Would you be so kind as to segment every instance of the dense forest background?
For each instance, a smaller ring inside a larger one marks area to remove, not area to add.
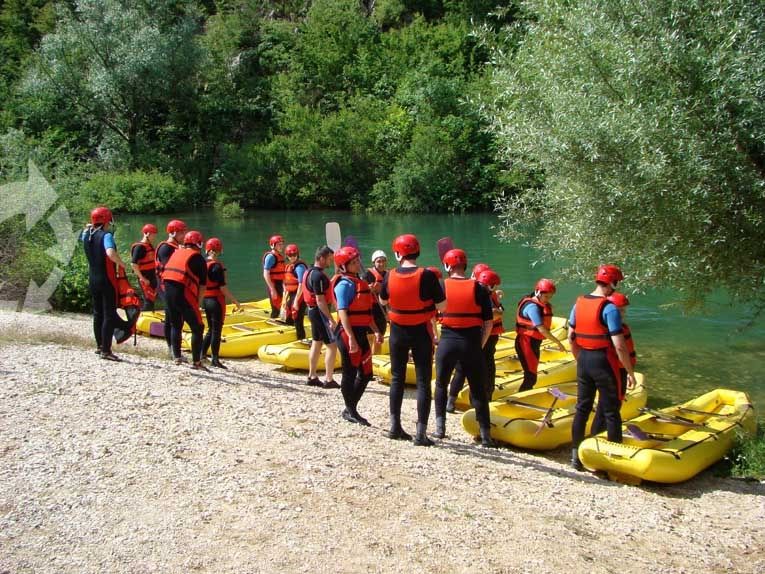
[[[251,208],[333,208],[387,212],[456,212],[497,209],[500,239],[526,237],[548,259],[568,263],[560,275],[587,279],[596,263],[610,261],[628,268],[630,288],[667,287],[690,305],[703,305],[712,291],[723,287],[731,299],[765,307],[765,4],[758,0],[535,0],[500,2],[492,0],[145,0],[0,0],[0,186],[41,176],[54,185],[59,201],[77,216],[99,202],[117,211],[163,213],[207,205],[232,218]],[[0,241],[12,247],[1,254],[0,296],[9,289],[23,293],[31,277],[47,277],[52,263],[41,247],[52,231],[26,228],[21,217],[0,220]]]

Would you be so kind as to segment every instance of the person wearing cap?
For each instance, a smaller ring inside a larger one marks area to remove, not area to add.
[[[384,279],[387,274],[387,256],[384,251],[378,249],[373,252],[371,260],[373,265],[365,271],[364,278],[370,286],[371,291],[374,296],[374,303],[372,308],[373,320],[379,332],[384,336],[387,329],[387,315],[386,311],[379,301],[378,296],[381,290]],[[381,350],[382,344],[377,342],[376,336],[373,346],[373,354],[379,354]]]
[[[627,296],[619,292],[615,292],[607,299],[618,308],[622,319],[622,329],[630,359],[633,370],[636,365],[636,352],[630,328],[625,321],[627,308],[630,303]],[[597,405],[590,431],[593,436],[602,432],[606,429],[605,419],[602,404],[599,400]],[[617,397],[621,403],[624,399],[624,391],[627,385],[627,369],[620,362],[618,382],[620,383],[619,390]]]
[[[282,236],[277,234],[270,237],[269,241],[270,249],[263,254],[263,277],[267,287],[271,306],[271,319],[279,317],[284,289],[285,260],[283,254],[284,244],[284,240]]]
[[[577,402],[572,428],[571,466],[577,470],[585,470],[578,456],[578,447],[584,438],[587,420],[591,414],[596,392],[602,405],[608,441],[622,443],[622,424],[620,412],[620,388],[619,363],[627,370],[627,387],[632,388],[635,384],[635,375],[624,335],[621,315],[617,307],[606,298],[614,294],[618,284],[624,277],[620,268],[614,265],[600,265],[595,276],[595,289],[590,293],[578,297],[570,313],[568,335],[572,351],[577,360]]]
[[[203,339],[201,356],[205,357],[211,350],[211,366],[226,369],[225,365],[220,361],[219,354],[222,331],[226,313],[226,299],[232,301],[237,309],[240,307],[238,300],[232,295],[226,284],[226,269],[219,257],[223,251],[223,244],[219,238],[214,237],[207,240],[204,247],[207,254],[207,280],[204,291],[204,297],[202,305],[207,319],[207,330]]]
[[[155,255],[155,248],[153,247],[158,231],[157,227],[154,224],[148,223],[142,227],[142,237],[141,241],[133,243],[131,247],[131,265],[139,280],[143,294],[143,304],[141,308],[142,311],[153,311],[155,306],[157,283]]]
[[[174,251],[163,270],[163,278],[167,308],[166,313],[170,318],[172,352],[175,364],[183,363],[181,352],[182,331],[184,322],[188,323],[191,333],[192,369],[207,370],[202,363],[203,324],[200,309],[204,297],[207,280],[207,265],[202,255],[203,237],[199,231],[189,231],[183,237],[183,247]]]
[[[89,267],[89,288],[92,300],[93,316],[93,330],[97,348],[96,352],[103,360],[120,361],[118,357],[112,353],[112,342],[117,321],[117,269],[125,266],[117,250],[112,231],[113,223],[113,213],[106,207],[101,206],[93,209],[90,215],[90,223],[86,225],[81,237]]]
[[[307,308],[302,295],[302,279],[308,268],[306,263],[300,258],[299,247],[295,244],[288,244],[285,250],[287,260],[284,277],[284,290],[287,294],[283,301],[283,309],[286,320],[286,324],[295,326],[297,340],[304,340],[306,336],[304,324],[304,318]]]
[[[155,254],[156,272],[158,285],[157,294],[167,308],[165,293],[163,278],[163,272],[167,263],[174,252],[179,248],[183,241],[187,228],[185,221],[174,219],[168,222],[166,226],[166,231],[169,237],[157,246]],[[168,314],[165,311],[164,320],[164,334],[168,350],[169,357],[173,358],[170,321]]]
[[[401,411],[408,358],[410,351],[415,365],[417,392],[417,430],[413,443],[418,446],[430,446],[434,444],[427,434],[427,426],[431,408],[431,385],[434,338],[428,327],[436,311],[445,308],[444,293],[435,273],[417,265],[417,259],[420,254],[420,243],[414,234],[403,234],[394,239],[392,247],[398,266],[385,276],[379,297],[381,304],[387,305],[390,324],[390,334],[389,341],[391,370],[390,401],[390,429],[387,437],[394,440],[412,440],[412,436],[401,427]]]
[[[333,379],[337,347],[334,334],[336,326],[330,307],[332,303],[332,291],[329,279],[323,270],[331,264],[333,257],[333,250],[326,245],[317,249],[314,260],[314,265],[303,274],[302,295],[308,309],[308,315],[312,332],[312,341],[309,353],[309,369],[307,385],[332,389],[341,387]],[[325,344],[325,379],[323,383],[317,375],[319,358],[322,348]]]
[[[551,333],[550,329],[552,324],[553,310],[550,302],[556,291],[556,286],[550,279],[542,278],[536,284],[533,292],[523,297],[518,303],[516,313],[516,330],[515,349],[524,372],[524,379],[518,391],[524,391],[533,388],[537,381],[539,360],[541,352],[541,343],[546,339],[554,342],[560,351],[566,351],[560,340]]]
[[[372,318],[373,295],[368,283],[358,276],[362,269],[359,251],[353,246],[343,246],[333,255],[338,274],[332,280],[332,290],[337,309],[339,321],[335,333],[335,339],[342,358],[342,368],[341,391],[345,405],[341,415],[344,420],[364,426],[370,426],[370,422],[358,412],[358,405],[372,375],[371,349],[367,334],[371,328],[375,334],[375,338],[378,343],[382,343],[382,336]]]
[[[435,410],[436,424],[435,437],[441,439],[446,436],[446,407],[449,382],[456,364],[460,363],[471,390],[471,400],[476,412],[482,446],[493,447],[494,443],[490,435],[490,421],[486,382],[486,366],[483,350],[491,334],[493,315],[489,292],[475,280],[465,277],[468,255],[461,249],[451,249],[444,254],[442,261],[449,275],[444,281],[446,305],[441,314],[441,336],[436,352]]]

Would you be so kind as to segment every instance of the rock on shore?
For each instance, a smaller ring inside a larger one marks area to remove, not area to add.
[[[113,364],[94,355],[90,317],[0,313],[0,573],[59,573],[434,572],[635,573],[765,572],[765,488],[761,483],[719,478],[709,471],[682,485],[630,487],[569,470],[565,449],[544,455],[477,448],[453,416],[448,419],[448,438],[429,449],[386,439],[388,388],[371,382],[359,409],[374,425],[366,429],[341,420],[341,393],[304,386],[304,374],[289,374],[253,360],[229,361],[229,370],[198,374],[187,367],[171,365],[165,356],[163,343],[142,338],[114,349],[125,361]],[[414,395],[406,392],[403,426],[412,432],[416,417]]]

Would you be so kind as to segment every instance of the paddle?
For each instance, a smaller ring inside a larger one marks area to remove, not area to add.
[[[352,247],[356,249],[359,253],[361,258],[361,253],[358,242],[354,236],[350,235],[345,238],[344,243],[345,246]]]
[[[327,222],[325,225],[326,243],[333,251],[337,251],[342,245],[341,233],[339,223],[335,222]]]
[[[564,400],[572,396],[565,393],[556,387],[551,387],[546,390],[554,397],[553,401],[542,420],[540,421],[540,425],[534,436],[538,436],[545,427],[552,428],[554,426],[551,420],[552,413],[558,400]]]
[[[640,413],[648,414],[657,419],[666,422],[708,430],[710,428],[703,424],[694,421],[685,417],[664,412],[645,407],[639,409]]]
[[[655,433],[647,433],[635,424],[627,424],[626,427],[628,432],[631,437],[637,440],[642,441],[658,440],[659,441],[668,441],[672,439],[668,436],[653,434]]]
[[[734,415],[738,413],[727,413],[723,414],[718,412],[710,411],[697,410],[684,407],[677,407],[680,411],[696,414],[704,415],[712,417],[729,417]]]
[[[449,237],[443,237],[437,241],[437,249],[439,260],[443,262],[444,255],[450,250],[454,248],[453,240]]]

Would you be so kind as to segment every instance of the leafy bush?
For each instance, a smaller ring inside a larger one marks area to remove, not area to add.
[[[760,480],[765,479],[765,429],[760,425],[755,437],[740,438],[737,444],[727,457],[731,463],[731,475],[735,477],[746,478],[755,478]]]
[[[130,213],[166,213],[189,207],[192,199],[186,186],[177,182],[170,176],[157,172],[134,171],[126,173],[100,173],[92,176],[82,189],[82,199],[93,205],[108,205],[113,212]]]
[[[81,246],[75,252],[64,272],[64,275],[50,301],[53,308],[60,311],[82,312],[91,311],[91,297],[89,288],[88,263]]]

